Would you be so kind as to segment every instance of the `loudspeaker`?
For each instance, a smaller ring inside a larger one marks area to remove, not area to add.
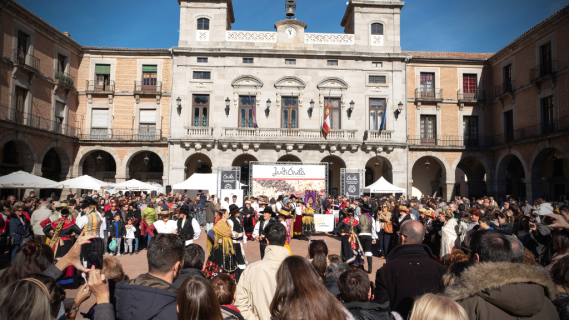
[[[170,193],[172,190],[172,186],[171,185],[167,185],[166,188],[166,193]]]

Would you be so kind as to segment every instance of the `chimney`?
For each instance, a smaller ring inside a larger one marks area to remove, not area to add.
[[[63,32],[64,35],[70,38],[70,33],[68,32]]]

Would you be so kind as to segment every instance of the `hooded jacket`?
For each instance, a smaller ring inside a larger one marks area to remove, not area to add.
[[[270,245],[266,247],[264,258],[260,261],[249,264],[241,275],[236,291],[236,299],[234,305],[240,310],[243,317],[248,320],[255,320],[259,319],[263,320],[271,318],[269,308],[276,290],[277,283],[276,278],[277,271],[284,259],[291,255],[287,248],[279,246]]]
[[[120,319],[127,320],[131,319],[144,320],[148,319],[159,320],[166,320],[177,319],[177,290],[170,284],[147,273],[138,276],[137,278],[116,284],[115,292],[116,304],[116,320]]]
[[[454,284],[446,288],[445,295],[459,303],[466,311],[470,320],[479,319],[497,319],[504,320],[521,318],[535,320],[547,319],[552,320],[560,318],[552,301],[555,297],[555,286],[546,270],[519,263],[499,262],[497,263],[482,263],[468,268]]]
[[[558,312],[560,320],[569,320],[569,290],[565,289],[564,287],[558,286],[556,288],[558,293],[557,298],[554,302]]]
[[[213,223],[215,220],[216,213],[215,212],[215,205],[213,202],[209,201],[208,201],[204,204],[206,219],[206,223]]]

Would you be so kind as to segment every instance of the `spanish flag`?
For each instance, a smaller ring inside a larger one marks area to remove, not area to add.
[[[330,132],[330,120],[329,115],[330,111],[329,106],[330,108],[330,101],[328,101],[324,118],[322,129],[324,132],[324,137],[326,138],[328,133]]]

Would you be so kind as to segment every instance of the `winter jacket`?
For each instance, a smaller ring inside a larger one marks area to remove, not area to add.
[[[255,320],[259,319],[264,320],[271,318],[269,308],[276,290],[277,283],[276,278],[277,271],[284,259],[291,255],[287,248],[279,246],[270,245],[266,247],[264,258],[260,261],[250,263],[243,272],[238,283],[236,293],[236,299],[234,305],[240,310],[243,317],[248,320]]]
[[[51,216],[52,212],[47,208],[49,207],[41,205],[43,206],[42,207],[34,212],[31,218],[30,224],[31,224],[33,231],[34,235],[43,235],[43,227],[41,227],[40,223]]]
[[[205,202],[205,207],[206,223],[213,223],[215,220],[215,206],[212,201],[209,201]]]
[[[405,319],[413,307],[414,299],[426,293],[441,293],[444,289],[442,278],[446,271],[446,267],[434,261],[434,256],[428,246],[421,244],[407,244],[403,245],[399,245],[390,252],[386,259],[386,264],[376,272],[374,302],[381,304],[384,307],[389,306],[391,311],[396,311]]]
[[[126,235],[126,230],[124,222],[121,220],[117,221],[119,222],[113,220],[111,223],[111,225],[107,232],[111,233],[110,234],[110,237],[113,238],[117,237],[117,224],[118,226],[118,237],[125,237]]]
[[[178,318],[176,301],[177,297],[177,290],[170,284],[147,273],[140,275],[134,279],[117,283],[115,288],[116,308],[116,319],[128,320],[132,319],[143,320],[169,320]]]
[[[221,308],[221,312],[224,319],[225,320],[244,320],[243,316],[237,311],[233,309],[237,309],[233,306],[228,306],[222,305]]]
[[[560,320],[569,320],[569,290],[566,289],[560,286],[556,286],[557,294],[557,298],[554,302],[554,304],[557,310]]]
[[[30,226],[29,222],[23,214],[21,217],[22,221],[24,221],[24,225],[17,216],[11,215],[9,221],[10,235],[13,239],[15,244],[20,244],[23,238],[26,234],[30,235]]]
[[[535,249],[537,253],[536,257],[541,265],[545,266],[550,263],[550,258],[555,252],[551,233],[553,232],[548,226],[544,225],[538,225],[536,231],[529,231],[532,238],[537,244]]]
[[[499,226],[493,225],[494,229],[495,230],[505,235],[513,235],[513,227],[510,225],[512,224],[505,222],[507,223],[500,224]]]
[[[187,278],[191,276],[196,275],[203,277],[205,279],[207,279],[202,271],[198,269],[192,268],[184,268],[186,269],[182,269],[180,274],[172,285],[174,288],[179,289],[181,285]]]
[[[336,297],[340,294],[338,284],[338,278],[329,277],[324,279],[324,284],[327,289],[330,293]]]
[[[355,320],[393,320],[396,318],[388,310],[382,307],[376,303],[370,302],[350,302],[344,304],[344,308],[346,308],[352,315]]]
[[[142,219],[144,219],[149,226],[153,224],[154,222],[158,220],[158,218],[155,209],[151,207],[147,207],[142,214]]]
[[[455,283],[446,288],[445,295],[459,303],[466,311],[470,320],[496,319],[505,320],[511,319],[552,320],[559,319],[557,311],[552,301],[555,297],[555,286],[546,270],[519,263],[501,262],[497,263],[482,263],[469,267]]]

